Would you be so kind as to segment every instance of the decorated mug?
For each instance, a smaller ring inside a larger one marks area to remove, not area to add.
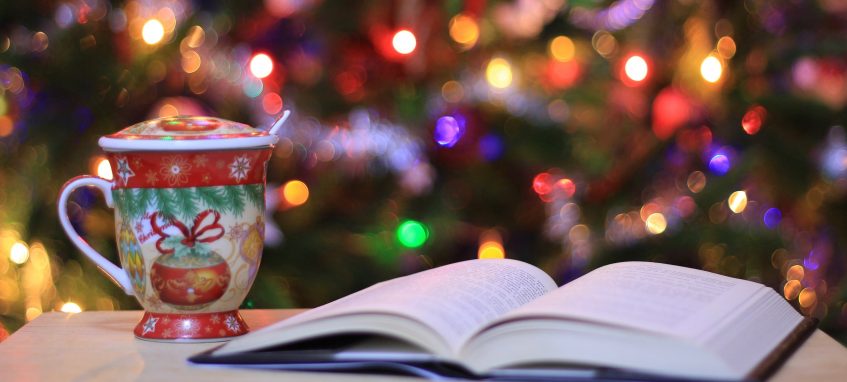
[[[64,230],[76,246],[129,295],[134,295],[146,312],[133,331],[136,337],[149,340],[176,341],[214,341],[245,334],[249,329],[237,311],[254,281],[263,250],[266,166],[278,137],[274,134],[289,116],[287,110],[268,132],[242,124],[212,117],[183,117],[161,118],[136,124],[99,140],[100,147],[106,152],[114,177],[113,181],[93,176],[79,176],[68,181],[61,190],[58,203],[59,215]],[[107,205],[114,208],[116,235],[121,268],[95,251],[74,229],[67,215],[67,203],[71,193],[81,186],[94,186],[104,193]]]

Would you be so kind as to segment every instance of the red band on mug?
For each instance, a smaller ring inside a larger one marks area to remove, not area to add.
[[[114,188],[165,188],[198,187],[265,183],[265,166],[272,152],[270,148],[263,149],[184,152],[107,152],[115,182]]]

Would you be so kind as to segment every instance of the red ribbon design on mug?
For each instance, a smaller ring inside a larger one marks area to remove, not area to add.
[[[197,214],[190,229],[186,225],[174,218],[169,219],[169,222],[180,231],[183,235],[182,245],[191,248],[197,243],[209,243],[219,239],[224,235],[224,228],[219,224],[220,214],[216,211],[210,209]],[[174,253],[175,249],[171,248],[163,248],[162,244],[170,235],[165,232],[162,228],[155,222],[159,212],[155,212],[150,216],[150,220],[152,229],[159,237],[156,243],[157,249],[163,254],[167,254]],[[213,214],[213,221],[204,225],[201,223],[211,214]],[[214,230],[219,230],[215,234]]]

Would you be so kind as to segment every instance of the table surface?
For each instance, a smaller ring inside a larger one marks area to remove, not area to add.
[[[409,377],[331,374],[254,370],[190,365],[185,361],[187,357],[215,346],[220,343],[173,344],[136,340],[131,330],[141,317],[141,311],[91,312],[74,314],[51,312],[43,314],[0,343],[0,376],[3,381],[62,381],[169,380],[192,381],[218,381],[234,379],[256,381],[324,381],[329,379],[344,381],[419,380]],[[818,329],[773,377],[771,381],[843,381],[847,373],[847,349]],[[242,310],[242,314],[252,329],[259,328],[295,314],[303,310]]]

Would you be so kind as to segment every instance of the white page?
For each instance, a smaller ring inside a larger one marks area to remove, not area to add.
[[[520,317],[558,317],[598,322],[691,338],[695,338],[743,304],[758,290],[764,287],[760,284],[693,269],[663,264],[640,262],[625,262],[604,266],[508,314],[503,321]]]
[[[455,352],[472,333],[506,313],[544,294],[556,289],[556,284],[550,277],[538,268],[516,260],[503,259],[499,260],[471,260],[448,265],[380,283],[351,295],[280,322],[231,342],[236,343],[269,332],[288,329],[298,324],[325,318],[358,313],[385,313],[404,316],[421,321],[439,333]]]

